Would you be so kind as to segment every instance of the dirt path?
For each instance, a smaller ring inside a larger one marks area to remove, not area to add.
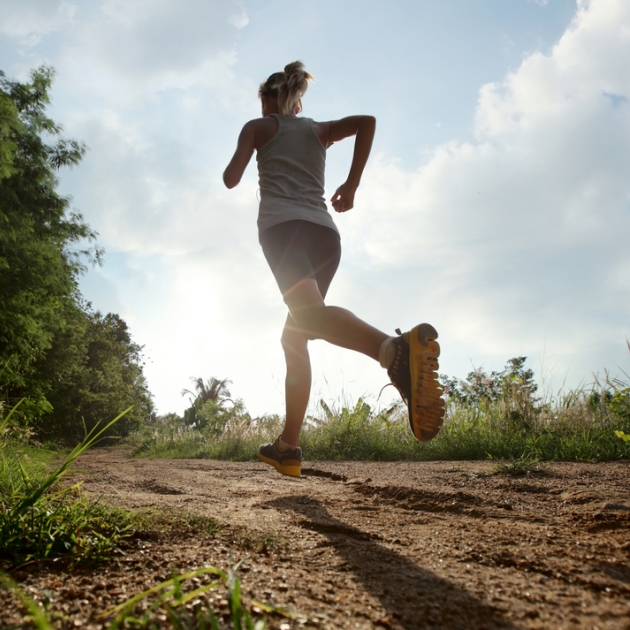
[[[493,465],[484,462],[396,463],[307,463],[302,479],[284,478],[263,464],[189,460],[128,459],[120,450],[94,450],[80,460],[74,479],[83,478],[86,491],[106,497],[114,504],[137,507],[162,506],[216,517],[223,527],[212,537],[178,535],[158,541],[138,541],[122,557],[103,568],[66,575],[47,568],[17,577],[34,597],[49,590],[52,610],[64,611],[70,620],[66,627],[102,627],[95,616],[139,590],[172,576],[172,571],[211,565],[223,568],[247,556],[241,572],[245,594],[305,614],[307,623],[271,618],[270,628],[318,627],[327,629],[348,628],[444,629],[545,628],[630,629],[630,465],[551,464],[543,473],[522,476],[492,475]],[[0,599],[7,625],[18,623],[18,615],[4,594]],[[217,598],[219,611],[226,602]]]

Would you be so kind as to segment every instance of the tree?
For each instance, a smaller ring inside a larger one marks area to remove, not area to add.
[[[468,374],[465,380],[440,374],[440,379],[447,397],[465,405],[487,405],[498,401],[506,397],[520,395],[535,401],[534,395],[538,388],[534,380],[533,370],[525,368],[526,357],[516,357],[509,360],[501,372],[494,371],[489,375],[481,368],[477,368]]]
[[[0,400],[6,400],[9,408],[18,399],[27,398],[19,409],[24,421],[35,427],[40,438],[76,442],[97,423],[109,421],[132,404],[134,409],[112,428],[112,435],[125,435],[153,411],[153,407],[142,369],[141,347],[132,341],[126,324],[118,315],[94,313],[79,294],[78,277],[85,269],[84,260],[101,263],[103,251],[94,244],[96,236],[80,215],[69,211],[69,199],[57,193],[57,169],[78,164],[86,149],[81,143],[61,137],[62,128],[45,115],[53,69],[43,66],[31,72],[30,81],[25,83],[8,80],[0,71]]]
[[[200,378],[191,377],[191,381],[194,385],[195,389],[195,393],[186,389],[182,389],[182,396],[187,394],[194,397],[193,400],[200,399],[202,403],[212,400],[228,400],[231,395],[227,388],[227,384],[232,382],[227,379],[220,380],[212,377],[205,382]]]
[[[127,324],[116,314],[103,314],[86,309],[77,309],[72,322],[54,340],[51,348],[47,351],[39,369],[43,381],[49,384],[45,394],[52,407],[51,413],[42,416],[35,426],[39,438],[75,443],[83,438],[85,430],[89,431],[99,423],[105,423],[133,404],[133,409],[109,430],[108,435],[124,437],[144,422],[153,413],[153,403],[143,372],[142,347],[132,341]]]
[[[23,83],[7,80],[4,73],[0,73],[0,367],[6,398],[21,397],[27,392],[32,403],[39,405],[42,413],[46,410],[45,397],[37,378],[33,378],[35,365],[51,346],[55,335],[65,324],[66,317],[78,299],[77,278],[82,269],[81,254],[85,254],[94,261],[100,261],[102,252],[99,248],[76,250],[73,245],[93,242],[96,235],[77,213],[68,213],[69,199],[58,194],[56,171],[63,166],[75,166],[85,153],[85,147],[76,141],[59,138],[62,128],[44,114],[54,72],[43,66],[31,72],[31,82]],[[50,145],[43,138],[49,138],[53,141]]]
[[[458,405],[483,409],[488,409],[493,406],[500,410],[505,419],[510,422],[519,430],[529,430],[532,420],[539,412],[538,404],[539,400],[535,395],[538,387],[534,380],[533,370],[525,368],[526,357],[516,357],[509,360],[501,372],[493,372],[489,375],[481,368],[477,368],[464,379],[452,378],[445,375],[439,375],[446,397]]]
[[[230,397],[231,395],[226,386],[232,381],[225,379],[221,380],[213,377],[204,382],[202,378],[191,377],[191,381],[194,385],[195,392],[186,389],[182,390],[182,396],[188,394],[191,398],[191,406],[185,410],[183,419],[185,424],[199,428],[204,428],[208,423],[209,415],[213,415],[210,410],[218,412],[223,408],[225,402],[233,402]],[[206,413],[200,415],[200,411],[204,406],[206,409]]]

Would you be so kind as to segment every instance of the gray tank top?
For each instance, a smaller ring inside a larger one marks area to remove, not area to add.
[[[257,152],[257,159],[259,175],[260,202],[258,220],[258,229],[260,233],[276,224],[292,220],[305,220],[329,227],[338,232],[324,200],[325,168],[326,150],[314,129],[312,119],[271,114],[278,122],[278,129],[274,136]]]

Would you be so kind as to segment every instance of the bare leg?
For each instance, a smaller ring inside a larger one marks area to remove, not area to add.
[[[309,399],[311,386],[311,368],[307,344],[309,338],[323,339],[335,345],[357,351],[377,360],[380,348],[387,335],[363,321],[346,309],[325,305],[315,280],[305,280],[291,290],[284,298],[292,312],[287,318],[282,337],[282,342],[287,368],[285,384],[286,408],[286,417],[285,426],[281,437],[284,442],[293,446],[300,446],[300,433]]]
[[[360,352],[378,361],[380,348],[387,335],[363,321],[347,310],[339,307],[331,306],[326,306],[314,279],[308,279],[295,286],[285,295],[285,299],[294,320],[299,326],[303,333],[310,338],[323,339],[335,345]]]
[[[295,323],[292,317],[288,315],[282,335],[282,343],[287,367],[285,383],[286,417],[284,430],[281,436],[284,442],[293,446],[300,446],[300,433],[309,399],[311,387],[311,367],[307,344],[308,340]]]

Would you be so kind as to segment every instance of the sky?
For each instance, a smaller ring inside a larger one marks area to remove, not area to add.
[[[256,230],[257,176],[254,160],[237,188],[227,191],[220,180],[243,123],[260,115],[257,85],[298,58],[316,79],[304,99],[303,115],[324,121],[354,114],[373,114],[377,120],[375,143],[351,212],[334,216],[342,235],[343,259],[326,301],[347,308],[390,335],[427,320],[440,331],[440,373],[463,378],[473,369],[501,370],[511,357],[525,356],[547,396],[592,383],[596,376],[630,374],[630,246],[630,2],[622,0],[300,0],[0,0],[0,67],[10,79],[26,79],[30,70],[44,63],[56,68],[50,114],[68,136],[85,142],[89,150],[80,166],[61,172],[59,188],[97,233],[106,252],[104,266],[90,269],[81,279],[81,291],[97,310],[121,314],[146,354],[145,373],[159,413],[181,412],[189,402],[180,394],[193,377],[231,379],[231,391],[253,415],[283,412],[284,360],[279,340],[286,309],[259,247]],[[389,404],[397,396],[382,369],[368,358],[318,341],[312,343],[313,403],[353,404],[361,397],[376,406]],[[327,198],[346,178],[353,147],[350,139],[328,149]]]

